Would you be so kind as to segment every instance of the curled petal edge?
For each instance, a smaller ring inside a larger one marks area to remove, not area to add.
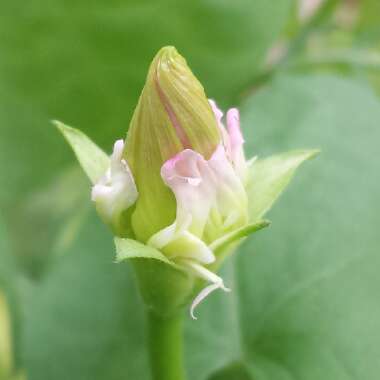
[[[209,270],[203,266],[199,264],[194,261],[188,260],[183,260],[183,264],[191,271],[197,276],[211,283],[201,290],[199,294],[196,296],[191,305],[190,310],[190,314],[192,319],[196,320],[197,318],[194,313],[195,310],[198,305],[214,291],[218,289],[221,289],[226,292],[230,292],[232,290],[225,286],[222,278],[218,276],[213,272]]]
[[[117,140],[114,145],[113,152],[110,159],[110,165],[105,173],[93,186],[91,194],[91,198],[95,203],[98,211],[105,223],[110,224],[114,230],[115,234],[120,235],[124,235],[123,228],[123,224],[121,219],[124,211],[131,207],[136,201],[138,197],[138,193],[133,176],[126,161],[123,158],[124,140]]]

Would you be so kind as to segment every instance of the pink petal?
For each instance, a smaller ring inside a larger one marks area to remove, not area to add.
[[[244,140],[240,127],[240,118],[239,111],[235,108],[231,108],[227,113],[227,126],[230,144],[231,154],[231,159],[233,163],[235,169],[238,174],[244,183],[246,181],[247,173],[247,166],[243,148]]]
[[[198,153],[190,149],[186,149],[165,163],[161,170],[161,175],[164,181],[172,190],[176,199],[177,205],[177,216],[176,220],[177,224],[182,225],[191,216],[191,224],[189,231],[193,233],[197,236],[202,236],[204,227],[206,223],[212,205],[215,198],[215,189],[212,183],[212,174],[206,160]]]
[[[215,101],[209,98],[209,102],[215,115],[221,135],[222,142],[225,149],[228,157],[232,156],[231,155],[231,152],[230,139],[228,134],[222,122],[223,113],[218,107]]]

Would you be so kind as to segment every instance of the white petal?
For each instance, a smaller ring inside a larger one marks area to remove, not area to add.
[[[219,109],[215,101],[209,98],[209,102],[216,118],[217,122],[220,132],[222,140],[223,145],[227,155],[227,157],[231,157],[231,150],[230,139],[228,134],[223,124],[222,120],[223,116],[223,112]]]
[[[235,108],[231,108],[227,113],[227,126],[230,144],[231,150],[231,158],[235,169],[241,179],[245,182],[247,178],[247,166],[243,148],[244,140],[241,132],[240,125],[240,120],[239,111]]]
[[[220,215],[222,224],[220,227],[224,229],[221,233],[226,233],[228,230],[240,227],[247,222],[247,195],[243,184],[240,178],[235,171],[232,165],[228,159],[224,150],[221,146],[219,146],[209,161],[209,165],[212,170],[217,182],[216,187],[217,190],[215,207]]]
[[[156,248],[160,250],[176,239],[183,234],[183,233],[189,226],[191,222],[191,215],[188,215],[187,219],[183,223],[179,224],[180,223],[175,222],[167,227],[159,231],[150,238],[147,244]]]
[[[222,121],[223,113],[218,107],[216,103],[213,99],[209,99],[209,102],[216,118],[218,123],[218,124],[222,124]]]
[[[190,308],[190,314],[192,318],[192,319],[197,320],[197,318],[194,314],[195,308],[211,293],[219,288],[220,288],[220,284],[216,283],[214,283],[204,288],[196,297],[193,301]]]
[[[209,295],[214,291],[218,289],[222,289],[226,292],[230,292],[230,289],[224,286],[223,280],[218,276],[204,267],[194,262],[188,261],[183,262],[198,276],[211,283],[211,284],[203,289],[195,298],[192,303],[190,310],[191,317],[194,319],[197,319],[194,314],[195,308]]]
[[[155,248],[162,250],[169,259],[184,258],[192,259],[204,264],[209,264],[215,261],[215,257],[211,249],[199,238],[187,231],[176,231],[176,222],[168,227],[158,232],[150,238],[147,244]]]
[[[91,198],[95,202],[98,211],[106,222],[111,224],[118,223],[118,219],[123,211],[124,211],[134,204],[138,196],[137,189],[131,172],[126,162],[122,157],[124,145],[123,139],[115,142],[113,152],[111,156],[110,166],[102,178],[92,187]]]
[[[227,126],[227,130],[224,126],[222,121],[223,113],[217,106],[214,100],[208,99],[214,113],[221,133],[222,141],[227,158],[231,161],[235,170],[244,183],[247,178],[247,167],[243,147],[244,141],[240,127],[240,118],[238,109],[234,108],[229,109],[226,116]]]

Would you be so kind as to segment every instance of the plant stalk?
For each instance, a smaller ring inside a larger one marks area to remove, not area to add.
[[[183,362],[183,318],[182,313],[169,317],[161,317],[150,311],[148,313],[148,341],[150,360],[150,364],[152,376],[152,380],[185,380],[185,372]]]

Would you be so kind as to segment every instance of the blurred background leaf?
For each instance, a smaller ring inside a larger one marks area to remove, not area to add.
[[[359,24],[358,22],[359,37],[363,39],[363,43],[365,40],[370,47],[374,42],[379,48],[380,42],[380,3],[375,0],[364,0],[359,2]]]
[[[274,221],[271,233],[259,234],[255,241],[244,246],[238,260],[237,273],[239,284],[241,318],[245,357],[249,358],[254,379],[345,379],[360,378],[372,380],[378,379],[380,350],[377,343],[380,339],[380,307],[377,301],[380,290],[380,281],[376,271],[379,264],[379,239],[377,228],[380,222],[380,215],[376,200],[380,191],[380,163],[378,159],[380,132],[380,103],[366,84],[327,75],[282,76],[275,79],[270,88],[245,102],[243,109],[243,121],[247,134],[252,134],[252,150],[259,154],[286,150],[293,146],[319,146],[322,151],[320,157],[298,176],[291,190],[269,216]]]
[[[267,49],[274,41],[285,25],[291,1],[243,0],[232,2],[226,0],[190,1],[125,1],[115,0],[90,4],[85,1],[52,1],[34,0],[26,4],[20,1],[4,2],[0,5],[0,41],[2,53],[0,60],[0,80],[2,84],[0,92],[0,120],[2,137],[0,141],[0,169],[7,179],[7,186],[1,188],[0,199],[6,205],[15,201],[37,186],[46,183],[46,178],[53,178],[56,170],[71,159],[69,150],[49,123],[49,119],[58,119],[80,129],[109,151],[115,138],[125,135],[131,115],[143,85],[148,66],[156,51],[164,45],[175,45],[184,56],[204,84],[209,95],[225,103],[234,101],[249,79],[260,68]]]
[[[112,238],[98,219],[93,211],[87,218],[81,230],[80,235],[66,252],[56,260],[43,280],[29,288],[25,295],[25,346],[24,357],[29,379],[65,379],[69,376],[76,379],[120,379],[124,376],[137,379],[149,378],[144,343],[144,323],[143,310],[135,288],[134,279],[127,265],[119,265],[113,262],[114,255]]]

